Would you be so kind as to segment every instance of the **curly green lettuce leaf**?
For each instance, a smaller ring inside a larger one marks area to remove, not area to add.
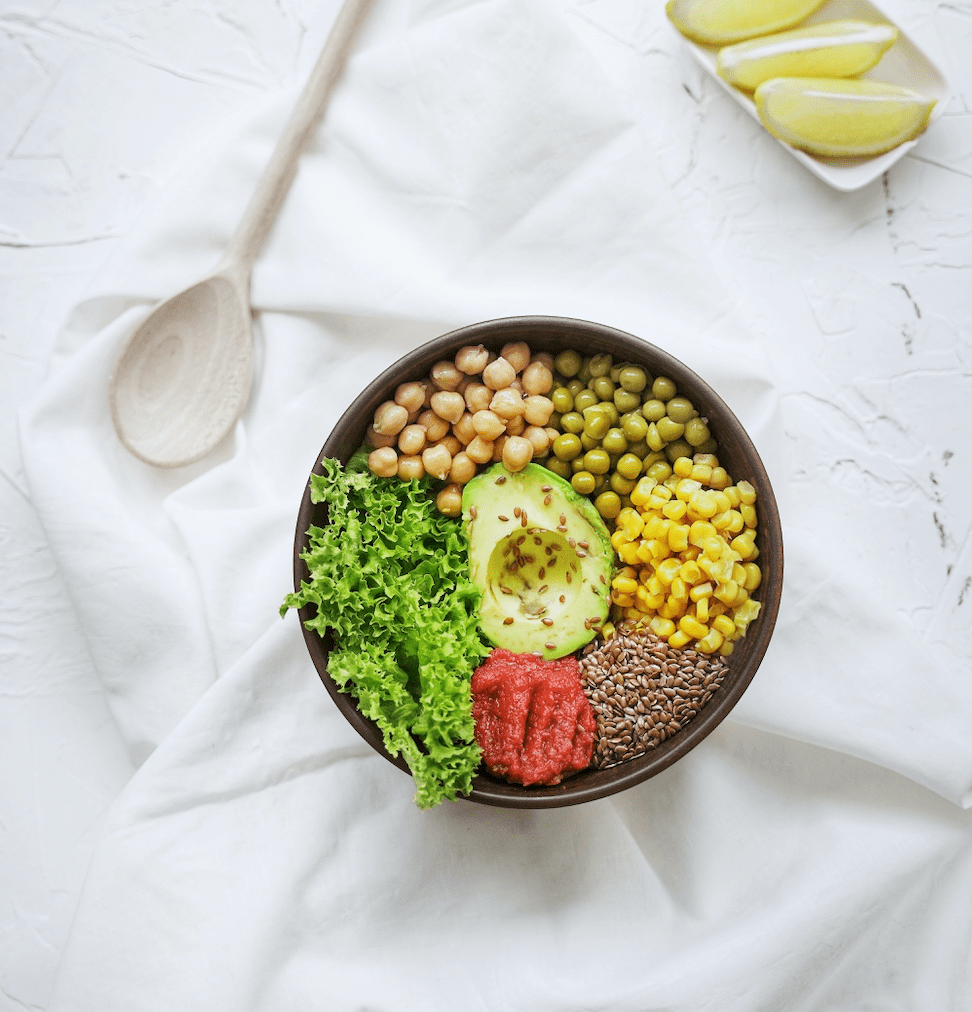
[[[310,577],[297,592],[286,596],[280,612],[313,604],[317,613],[304,624],[323,636],[330,630],[335,644],[328,657],[328,672],[341,689],[354,697],[361,712],[378,724],[388,753],[405,758],[416,783],[415,801],[423,810],[468,793],[482,755],[474,737],[470,680],[473,669],[490,652],[478,630],[479,591],[468,579],[466,547],[458,522],[439,514],[429,493],[430,482],[377,478],[367,470],[365,454],[359,452],[344,469],[338,460],[323,459],[323,475],[311,477],[311,500],[327,503],[328,525],[309,528],[309,548],[303,555]]]

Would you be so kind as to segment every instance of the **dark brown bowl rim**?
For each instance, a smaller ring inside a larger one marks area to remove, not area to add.
[[[669,375],[680,392],[702,407],[719,446],[720,461],[737,481],[746,477],[758,490],[759,521],[757,537],[763,580],[755,596],[761,602],[761,613],[729,659],[729,671],[721,687],[688,725],[646,754],[605,770],[586,770],[553,787],[526,787],[502,782],[486,773],[476,774],[468,800],[498,807],[539,809],[563,807],[607,797],[656,776],[694,748],[724,720],[750,684],[766,652],[779,612],[783,579],[783,543],[779,511],[768,474],[755,447],[740,421],[716,392],[689,367],[664,350],[627,332],[585,320],[547,316],[522,316],[489,320],[451,331],[407,353],[377,377],[359,395],[341,417],[319,453],[312,474],[323,474],[321,459],[328,456],[346,462],[363,441],[365,422],[403,379],[424,377],[434,363],[452,355],[462,346],[482,344],[496,351],[509,341],[525,340],[535,352],[573,347],[585,354],[609,351],[617,359],[644,363],[654,375]],[[342,714],[375,751],[408,774],[404,759],[387,754],[378,726],[359,712],[352,697],[340,691],[327,671],[328,642],[303,624],[314,614],[308,605],[298,611],[307,649],[321,680]],[[318,508],[310,501],[309,478],[298,513],[294,549],[294,582],[297,590],[308,575],[301,553],[308,547],[307,532]]]

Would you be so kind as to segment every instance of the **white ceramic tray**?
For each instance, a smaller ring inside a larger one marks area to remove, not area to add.
[[[948,85],[942,73],[897,25],[900,35],[876,66],[861,76],[910,88],[937,100],[929,121],[929,127],[944,111],[949,99]],[[856,190],[878,178],[921,140],[920,136],[881,155],[870,158],[838,159],[811,156],[773,138],[814,174],[834,188],[844,191]],[[796,27],[832,20],[849,18],[884,24],[895,24],[868,0],[827,0],[821,8]],[[758,113],[751,97],[727,84],[716,72],[718,47],[703,46],[684,39],[698,61],[715,79],[724,90],[759,123]]]

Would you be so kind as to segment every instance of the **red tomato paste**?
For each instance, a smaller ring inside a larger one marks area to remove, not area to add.
[[[552,785],[559,783],[565,774],[585,769],[591,762],[596,727],[593,711],[582,689],[578,663],[573,656],[547,662],[536,654],[518,654],[497,647],[472,677],[473,713],[476,724],[476,739],[482,750],[485,764],[493,774],[523,785],[537,784]]]

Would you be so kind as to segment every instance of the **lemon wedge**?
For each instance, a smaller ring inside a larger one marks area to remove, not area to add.
[[[690,39],[703,45],[722,46],[791,28],[822,6],[823,0],[668,0],[666,7],[667,16],[681,33]]]
[[[749,40],[721,49],[717,59],[717,72],[728,83],[743,90],[752,91],[763,81],[776,77],[814,77],[845,78],[864,73],[876,64],[899,36],[899,30],[891,24],[877,24],[854,20],[836,20]]]
[[[755,91],[755,101],[760,120],[772,135],[785,143],[814,155],[829,157],[869,157],[886,152],[918,136],[927,125],[935,100],[908,89],[887,83],[867,80],[814,78],[774,78],[760,84]]]

